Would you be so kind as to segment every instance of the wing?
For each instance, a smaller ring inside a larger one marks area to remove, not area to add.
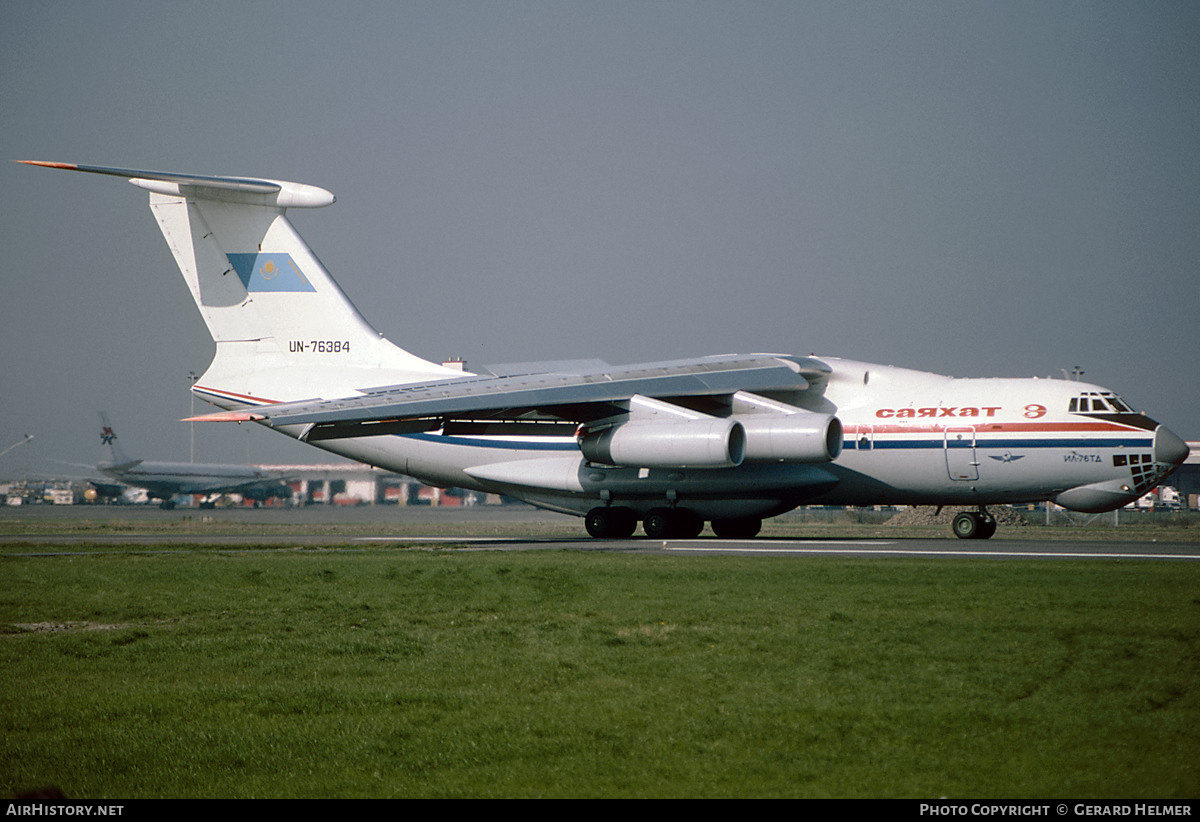
[[[822,390],[831,369],[826,364],[811,358],[765,355],[734,355],[616,367],[604,367],[579,372],[559,371],[492,376],[474,376],[372,389],[352,398],[269,405],[192,418],[210,421],[261,421],[274,427],[298,425],[306,428],[301,438],[308,441],[423,431],[456,426],[490,432],[535,433],[539,427],[548,433],[557,425],[570,435],[581,424],[590,424],[630,414],[629,400],[639,396],[676,404],[703,413],[722,405],[728,407],[731,396],[743,392],[772,394]]]

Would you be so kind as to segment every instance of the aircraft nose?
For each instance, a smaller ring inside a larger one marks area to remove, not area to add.
[[[1177,466],[1182,465],[1189,454],[1189,447],[1184,441],[1163,425],[1159,425],[1155,431],[1154,444],[1154,458],[1156,462],[1167,463]]]

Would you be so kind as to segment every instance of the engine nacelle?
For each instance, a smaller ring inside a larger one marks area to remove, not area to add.
[[[729,419],[706,418],[697,420],[641,422],[635,421],[596,431],[585,431],[578,438],[579,447],[589,461],[617,466],[634,467],[671,467],[722,468],[739,466],[745,457],[746,437],[742,423]]]
[[[801,463],[820,463],[833,461],[841,452],[844,428],[836,416],[811,412],[783,415],[751,415],[738,418],[745,430],[746,439],[745,460],[752,462],[775,461]]]

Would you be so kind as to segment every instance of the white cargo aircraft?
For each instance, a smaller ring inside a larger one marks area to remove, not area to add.
[[[217,347],[212,364],[192,390],[224,411],[203,419],[256,422],[329,451],[438,485],[511,495],[543,508],[584,516],[590,535],[629,538],[638,526],[653,537],[696,536],[707,521],[718,536],[757,535],[763,520],[804,504],[969,506],[951,525],[958,538],[990,538],[997,525],[985,506],[1049,500],[1076,511],[1099,512],[1118,508],[1146,493],[1183,462],[1189,449],[1181,439],[1104,388],[1075,381],[1040,379],[965,379],[828,357],[769,354],[729,355],[635,365],[561,364],[474,375],[419,358],[386,340],[364,320],[286,218],[286,209],[328,206],[336,198],[323,188],[269,179],[203,176],[32,161],[24,163],[120,177],[149,192],[150,206]]]
[[[160,500],[164,509],[174,508],[173,498],[182,495],[205,495],[201,507],[212,507],[211,498],[224,494],[237,493],[251,499],[262,500],[270,496],[288,496],[292,492],[284,483],[285,476],[253,465],[165,462],[130,458],[124,451],[106,415],[101,411],[101,441],[109,450],[112,460],[98,464],[96,469],[121,485],[144,489],[151,498]],[[113,496],[115,489],[110,485],[92,480],[93,484],[102,495]]]

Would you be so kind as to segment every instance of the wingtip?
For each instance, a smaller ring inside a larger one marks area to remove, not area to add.
[[[181,421],[192,422],[237,422],[258,421],[266,419],[265,415],[251,412],[241,411],[227,411],[185,418]]]
[[[17,160],[16,162],[29,165],[70,170],[78,170],[77,164],[46,161],[24,160]]]

